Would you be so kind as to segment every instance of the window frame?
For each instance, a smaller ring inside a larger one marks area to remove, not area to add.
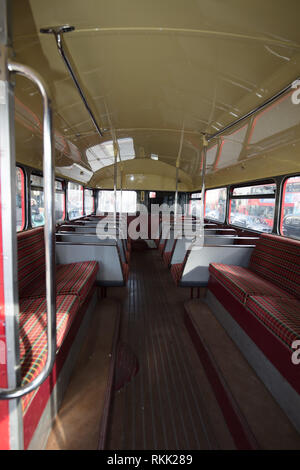
[[[204,200],[204,219],[205,219],[210,222],[216,222],[220,224],[225,224],[227,219],[227,210],[229,198],[228,191],[228,186],[219,186],[217,187],[216,187],[205,189]],[[218,189],[222,189],[226,190],[226,195],[225,208],[224,219],[225,220],[221,221],[220,220],[207,217],[205,213],[206,212],[206,208],[207,194],[208,191],[216,190]]]
[[[74,181],[68,180],[67,179],[66,190],[67,195],[66,200],[66,208],[67,220],[71,221],[75,220],[84,216],[84,186],[81,184]],[[81,189],[81,203],[82,201],[81,210],[81,215],[78,216],[73,218],[70,218],[69,213],[69,190],[70,192],[69,187],[70,184],[74,184],[78,185]]]
[[[280,186],[280,190],[278,208],[278,219],[276,229],[276,233],[281,236],[287,238],[294,240],[299,240],[299,239],[287,236],[282,233],[282,224],[284,216],[284,207],[285,189],[288,179],[298,177],[300,178],[300,173],[295,173],[291,174],[285,175],[281,177]]]
[[[59,179],[60,178],[55,178],[55,182],[59,182],[62,184],[62,188],[61,190],[57,190],[55,187],[55,193],[63,194],[64,198],[63,207],[63,215],[62,219],[56,220],[55,218],[55,224],[58,225],[62,223],[66,220],[66,194],[65,187],[66,183],[65,180]]]
[[[278,199],[278,182],[276,177],[261,180],[249,181],[239,184],[229,185],[228,203],[228,207],[226,219],[226,224],[229,226],[240,230],[252,232],[257,234],[268,233],[256,230],[252,228],[246,227],[241,226],[230,223],[231,205],[232,200],[238,200],[247,199],[245,200],[254,199],[274,199],[274,211],[273,224],[269,233],[278,233],[275,229],[277,224],[277,214],[276,207]],[[275,193],[273,194],[269,193],[261,195],[260,194],[246,195],[233,195],[234,189],[239,188],[255,186],[267,185],[268,184],[275,184]]]
[[[29,201],[28,208],[29,206],[28,219],[28,227],[33,228],[44,227],[44,224],[35,226],[32,223],[31,201],[32,197],[32,188],[33,190],[42,191],[44,194],[44,186],[34,185],[31,184],[31,177],[32,175],[40,177],[44,180],[44,177],[42,173],[43,172],[37,171],[33,169],[29,171],[28,177],[29,195]]]
[[[24,168],[20,165],[16,163],[16,172],[18,168],[19,171],[20,169],[21,177],[21,202],[22,220],[22,224],[21,228],[17,231],[17,223],[16,226],[16,232],[19,233],[25,230],[26,230],[27,226],[27,191],[26,176],[26,172]]]
[[[91,215],[95,213],[95,194],[92,188],[84,187],[84,215],[87,216]],[[88,215],[86,211],[85,195],[85,191],[90,191],[92,192],[93,206],[92,210]]]

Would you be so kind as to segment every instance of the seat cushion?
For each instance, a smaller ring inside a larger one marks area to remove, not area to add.
[[[34,299],[20,299],[20,318],[19,322],[20,328],[20,356],[22,385],[25,385],[38,376],[45,365],[47,357],[47,333],[46,302],[45,298],[38,298]],[[66,335],[79,308],[79,298],[74,295],[59,295],[56,299],[57,344],[57,350],[59,349]],[[32,394],[24,396],[23,403],[23,409],[28,406]]]
[[[249,295],[265,295],[282,297],[284,298],[290,296],[287,292],[279,288],[270,282],[264,279],[248,269],[240,266],[222,264],[212,263],[209,267],[210,273],[242,303],[245,303]]]
[[[80,262],[62,265],[57,265],[57,275],[56,279],[57,289],[57,294],[74,294],[78,295],[81,303],[83,303],[93,285],[95,284],[98,270],[99,270],[99,266],[98,262],[94,261],[83,261],[85,262]]]
[[[285,290],[294,296],[300,298],[300,241],[294,240],[279,236],[267,234],[262,234],[259,239],[250,259],[249,268],[255,273]]]
[[[277,297],[261,296],[250,296],[247,301],[246,308],[252,313],[285,344],[291,349],[293,341],[300,339],[300,301],[297,299],[292,297],[283,299]]]
[[[61,265],[57,265],[56,274],[56,291],[57,295],[64,294],[69,294],[78,295],[81,303],[83,303],[95,281],[99,267],[98,262],[94,261],[86,261],[82,262],[79,262]],[[36,298],[45,297],[46,292],[45,287],[45,280],[42,276],[39,281],[30,285],[25,292],[23,292],[22,298]]]

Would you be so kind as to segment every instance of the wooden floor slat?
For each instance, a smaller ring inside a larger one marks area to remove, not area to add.
[[[189,290],[176,287],[157,250],[132,253],[131,272],[127,289],[109,290],[109,296],[118,296],[123,303],[121,334],[122,340],[128,343],[138,357],[140,367],[138,373],[131,383],[115,395],[110,425],[107,448],[114,449],[202,449],[235,448],[234,444],[212,390],[186,330],[183,317],[183,303],[189,296]]]

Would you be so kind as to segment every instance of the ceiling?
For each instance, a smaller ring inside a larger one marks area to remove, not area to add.
[[[15,60],[31,66],[41,74],[48,84],[53,99],[56,157],[56,172],[96,187],[109,188],[113,183],[113,168],[105,167],[93,171],[85,154],[89,148],[113,139],[132,138],[134,146],[134,158],[119,165],[119,182],[122,168],[122,184],[131,189],[175,189],[176,164],[180,169],[180,190],[194,190],[201,186],[202,132],[213,133],[264,101],[300,75],[300,0],[279,1],[201,0],[50,0],[13,0],[13,24]],[[287,97],[284,105],[273,108],[268,116],[256,120],[256,137],[253,132],[253,120],[245,123],[228,136],[215,142],[217,151],[207,166],[207,185],[213,186],[299,170],[300,109]],[[41,100],[37,91],[30,82],[18,77],[16,85],[16,112],[17,160],[37,168],[41,168]],[[75,26],[75,31],[65,34],[65,45],[88,101],[104,134],[100,139],[60,56],[53,36],[40,34],[41,27],[69,24]],[[151,155],[157,155],[159,160],[152,160]]]

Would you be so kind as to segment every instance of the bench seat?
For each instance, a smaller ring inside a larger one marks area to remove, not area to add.
[[[22,385],[28,384],[38,376],[45,365],[47,357],[47,333],[46,302],[45,298],[20,299],[20,317],[19,321],[20,329],[20,359],[21,367]],[[56,299],[57,344],[57,351],[59,350],[62,343],[69,330],[80,305],[79,297],[75,295],[58,295]],[[29,406],[35,392],[33,392],[24,396],[22,400],[24,414]]]
[[[284,298],[289,296],[289,294],[272,283],[253,272],[247,268],[241,266],[212,263],[209,267],[209,272],[242,303],[246,303],[248,297],[255,294],[260,295],[265,295]]]
[[[250,296],[247,301],[246,308],[253,314],[270,330],[275,334],[277,338],[281,341],[293,351],[292,344],[295,340],[300,340],[300,304],[299,300],[293,297],[283,298],[264,296]]]
[[[95,284],[99,265],[96,261],[85,261],[83,262],[79,262],[67,264],[57,265],[56,272],[56,289],[57,295],[66,294],[78,295],[81,305],[83,302],[91,288]],[[37,282],[28,286],[26,292],[22,292],[22,298],[39,298],[45,296],[45,279],[42,275]]]

